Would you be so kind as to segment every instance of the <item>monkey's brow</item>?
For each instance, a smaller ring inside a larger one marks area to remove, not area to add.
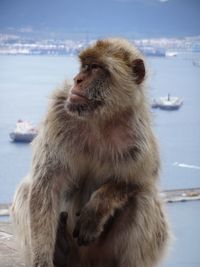
[[[81,64],[82,66],[89,65],[89,66],[95,64],[99,66],[103,65],[102,64],[96,60],[88,60],[86,61],[82,61]]]
[[[100,61],[98,57],[88,57],[81,59],[81,62],[80,60],[81,64],[85,65],[84,64],[90,65],[93,64],[97,64],[101,66],[102,64],[103,66],[103,62]]]
[[[106,70],[106,67],[102,64],[96,61],[92,61],[90,62],[85,62],[81,64],[81,69],[89,70],[90,69],[94,66],[95,66],[104,70]]]

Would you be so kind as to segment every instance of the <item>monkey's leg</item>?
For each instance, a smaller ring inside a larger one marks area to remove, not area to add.
[[[129,226],[124,221],[124,230],[119,237],[118,251],[121,251],[119,261],[119,267],[155,267],[159,262],[162,258],[166,249],[170,234],[169,233],[169,229],[166,217],[158,194],[156,190],[151,192],[143,192],[138,194],[136,198],[136,203],[131,203],[130,207]]]
[[[29,213],[28,196],[30,188],[30,184],[26,178],[19,186],[16,192],[14,197],[13,202],[11,209],[11,214],[13,225],[14,230],[16,237],[19,242],[20,248],[24,257],[25,261],[25,266],[29,267],[31,264],[31,258],[30,237],[30,228]]]
[[[92,195],[89,201],[83,208],[80,213],[80,215],[76,224],[73,235],[77,239],[78,245],[88,245],[89,243],[94,241],[100,236],[104,229],[104,227],[109,218],[114,215],[115,211],[123,208],[127,204],[130,197],[137,193],[138,189],[137,186],[128,183],[122,182],[117,182],[113,179],[103,185],[96,191]]]
[[[59,178],[56,178],[54,175],[51,177],[52,172],[48,171],[44,172],[47,174],[49,173],[49,176],[37,177],[37,174],[33,179],[29,198],[30,218],[31,240],[32,251],[33,257],[33,267],[53,267],[53,258],[57,227],[58,223],[59,215],[59,210],[60,192],[62,184],[59,182]]]
[[[70,266],[77,267],[82,267],[79,263],[79,257],[77,249],[74,245],[72,238],[67,229],[67,213],[65,212],[61,212],[59,220],[56,238],[55,248],[54,255],[54,265],[57,267],[72,267]]]

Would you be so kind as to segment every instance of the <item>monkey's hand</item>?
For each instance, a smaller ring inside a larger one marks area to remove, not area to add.
[[[90,202],[88,202],[81,212],[77,214],[78,218],[73,234],[73,238],[77,238],[77,242],[79,246],[83,246],[82,245],[86,246],[92,242],[93,242],[98,239],[102,232],[103,232],[104,226],[107,220],[106,216],[100,213],[98,209],[96,210],[92,204],[94,204]]]
[[[98,239],[103,231],[106,224],[110,218],[114,215],[116,210],[122,209],[128,202],[130,197],[132,197],[136,194],[138,190],[135,185],[124,183],[126,182],[116,182],[115,179],[111,179],[111,180],[104,184],[97,190],[93,193],[89,201],[85,206],[79,215],[73,234],[74,238],[77,238],[78,245],[87,245],[92,242]]]

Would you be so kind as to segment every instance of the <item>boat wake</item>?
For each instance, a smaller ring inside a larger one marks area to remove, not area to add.
[[[176,166],[184,168],[189,168],[193,169],[200,170],[200,166],[192,165],[187,164],[183,163],[174,162],[173,165],[174,166]]]

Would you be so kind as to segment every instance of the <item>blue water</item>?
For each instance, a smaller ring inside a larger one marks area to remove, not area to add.
[[[184,103],[180,110],[171,112],[156,110],[155,115],[155,129],[158,136],[161,148],[162,162],[163,163],[162,182],[163,187],[167,189],[200,186],[200,109],[199,105],[200,95],[200,68],[194,67],[192,64],[191,60],[186,60],[184,56],[179,58],[158,58],[150,60],[150,65],[152,70],[150,84],[151,89],[150,93],[154,96],[167,95],[168,91],[172,95],[180,96],[184,99]],[[198,167],[199,168],[185,168],[176,166],[175,163],[190,165]]]
[[[193,201],[195,202],[174,203],[168,204],[167,207],[169,215],[172,231],[174,236],[171,245],[168,255],[167,259],[163,267],[200,267],[200,251],[199,247],[200,237],[200,201]]]
[[[47,108],[48,98],[53,90],[58,86],[66,79],[70,79],[74,75],[78,68],[77,62],[75,58],[49,57],[1,56],[0,59],[0,202],[10,202],[12,199],[13,193],[21,178],[26,175],[30,164],[31,156],[31,146],[27,144],[13,143],[9,140],[9,133],[15,126],[16,121],[20,118],[29,120],[30,121],[37,125],[42,119]]]
[[[43,117],[47,108],[48,98],[54,88],[60,85],[65,78],[71,79],[78,69],[78,63],[76,59],[72,57],[50,57],[44,56],[40,57],[24,56],[0,56],[0,203],[5,202],[10,202],[17,184],[27,173],[30,165],[31,157],[31,146],[28,144],[18,144],[12,143],[9,139],[9,133],[14,127],[16,121],[20,118],[29,120],[37,125]],[[176,58],[148,58],[149,73],[148,86],[150,88],[149,95],[156,97],[169,94],[184,97],[184,103],[180,110],[171,112],[156,110],[153,111],[154,121],[154,126],[160,145],[162,161],[161,188],[166,189],[192,187],[200,187],[200,110],[199,106],[200,96],[200,68],[193,66],[191,58],[183,55]],[[200,267],[200,255],[199,251],[200,237],[200,201],[183,203],[168,204],[167,207],[175,238],[165,267]]]

